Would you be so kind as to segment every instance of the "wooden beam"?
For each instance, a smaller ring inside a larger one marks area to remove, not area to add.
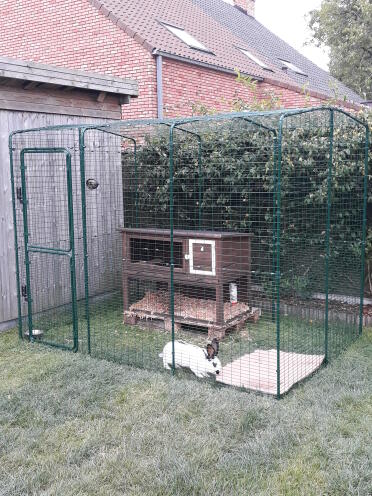
[[[97,98],[97,102],[102,103],[105,99],[107,95],[107,92],[102,91],[98,94]]]
[[[41,89],[46,89],[55,88],[55,86],[50,84],[51,83],[38,83],[38,88]]]
[[[118,78],[110,75],[88,73],[71,69],[55,67],[32,62],[20,61],[7,58],[0,56],[0,77],[24,81],[33,81],[41,83],[49,83],[54,85],[67,86],[88,90],[92,90],[109,94],[126,95],[138,96],[138,84],[135,80]]]
[[[0,109],[7,110],[23,111],[30,112],[47,113],[62,115],[70,115],[86,117],[95,117],[109,119],[120,119],[121,117],[120,106],[118,110],[108,110],[89,108],[75,108],[71,106],[51,105],[44,105],[40,103],[19,102],[9,101],[0,101]]]
[[[129,104],[131,100],[131,96],[129,95],[122,95],[120,98],[120,104]]]
[[[40,83],[33,81],[29,81],[24,83],[23,88],[25,90],[27,90],[35,88],[40,85],[38,84]]]
[[[21,88],[2,86],[0,88],[0,109],[40,112],[59,114],[76,115],[109,118],[120,118],[121,112],[121,108],[118,96],[108,95],[103,103],[96,102],[97,92],[88,93],[82,90],[71,93],[64,93],[58,90],[42,90],[38,88],[32,89],[25,91]]]

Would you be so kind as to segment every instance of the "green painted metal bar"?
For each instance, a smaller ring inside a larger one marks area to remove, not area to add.
[[[322,107],[317,107],[297,109],[281,111],[285,117],[290,116],[300,115],[302,114],[315,112],[322,111],[329,112],[331,109],[335,113],[339,113],[346,116],[357,123],[361,125],[365,128],[366,126],[365,122],[357,118],[353,115],[347,112],[340,108],[336,107],[328,106]]]
[[[276,274],[275,278],[276,284],[276,336],[277,358],[277,397],[279,400],[281,396],[280,381],[280,348],[281,344],[280,327],[280,280],[281,282],[280,273],[280,245],[281,237],[280,233],[281,225],[281,171],[282,149],[282,140],[284,116],[281,116],[279,123],[278,143],[277,148],[277,158],[276,191],[275,193],[276,203]]]
[[[135,224],[138,229],[139,225],[138,216],[139,202],[138,181],[138,173],[137,152],[137,144],[136,140],[133,139],[134,147],[134,164],[135,184]],[[130,139],[132,138],[128,138],[126,139]]]
[[[217,121],[228,118],[241,117],[247,117],[268,116],[297,115],[310,112],[325,111],[332,109],[336,112],[342,113],[365,127],[365,123],[351,114],[341,109],[334,107],[327,106],[323,107],[302,108],[287,110],[282,109],[267,111],[241,112],[225,113],[209,116],[203,116],[180,119],[144,119],[121,121],[115,121],[100,126],[94,125],[90,126],[79,124],[81,125],[69,125],[49,126],[29,129],[14,132],[13,134],[28,133],[42,130],[59,131],[65,129],[77,129],[81,128],[100,129],[104,130],[107,126],[114,127],[131,127],[145,125],[151,125],[164,124],[171,125],[175,124],[180,125],[194,122]]]
[[[66,256],[71,256],[72,254],[71,250],[65,250],[52,248],[36,246],[32,245],[28,245],[28,251],[30,252],[52,254]]]
[[[23,153],[23,157],[26,154],[35,154],[46,153],[44,154],[61,153],[67,155],[65,156],[71,155],[68,149],[60,147],[53,147],[49,148],[43,147],[29,147],[31,148],[26,148],[22,149],[21,154],[22,155]]]
[[[334,131],[334,111],[330,109],[329,126],[329,153],[328,166],[327,189],[327,203],[326,226],[325,251],[325,311],[324,334],[324,353],[325,357],[324,362],[327,363],[329,351],[328,349],[329,329],[329,275],[330,253],[330,240],[331,218],[332,190],[332,179],[333,153]]]
[[[200,138],[198,146],[198,173],[199,177],[198,192],[198,226],[199,230],[202,230],[203,222],[203,211],[202,207],[203,199],[204,183],[204,179],[202,165],[202,141]]]
[[[364,169],[363,192],[363,207],[362,230],[361,257],[360,297],[359,320],[359,335],[362,335],[363,321],[364,290],[365,270],[365,254],[366,238],[367,216],[368,183],[368,165],[369,143],[369,139],[370,133],[368,125],[365,125],[366,131],[365,137],[364,160]]]
[[[87,220],[86,205],[85,176],[85,134],[87,130],[86,128],[82,129],[79,129],[79,144],[80,166],[80,178],[81,200],[82,224],[83,241],[84,271],[84,289],[85,311],[85,318],[87,326],[87,342],[88,354],[91,354],[91,332],[90,317],[89,294],[89,279],[88,256],[87,233]]]
[[[68,196],[68,206],[69,228],[70,250],[71,250],[70,263],[71,292],[72,304],[73,328],[73,336],[74,344],[73,351],[78,351],[78,321],[77,300],[76,277],[75,252],[74,229],[73,203],[72,186],[71,154],[67,153],[66,156],[67,176]]]
[[[14,241],[16,272],[17,299],[18,321],[18,330],[19,338],[23,340],[22,319],[21,294],[20,283],[19,257],[18,248],[18,235],[17,228],[16,207],[15,186],[14,171],[13,148],[13,133],[11,133],[9,137],[9,143],[8,141],[10,160],[10,167],[11,189],[12,201],[13,219]]]
[[[248,118],[249,117],[238,116],[237,119],[240,119],[250,123],[257,127],[270,132],[276,135],[277,133],[278,132],[274,129],[257,122],[252,119]]]
[[[28,338],[30,342],[33,341],[33,333],[32,310],[32,300],[31,287],[30,266],[30,262],[28,248],[28,243],[29,235],[28,231],[27,198],[26,189],[25,166],[25,150],[22,150],[20,157],[21,179],[22,189],[23,215],[24,240],[25,258],[26,282],[27,296],[28,318],[28,332],[29,330]]]
[[[273,178],[274,182],[273,187],[273,228],[272,241],[273,245],[272,252],[272,280],[271,297],[272,301],[271,306],[271,316],[272,322],[275,322],[275,316],[276,304],[275,299],[276,299],[274,290],[276,273],[275,269],[276,261],[276,217],[274,213],[276,205],[276,197],[277,177],[276,179],[277,172],[277,168],[278,144],[278,140],[276,136],[274,141],[273,164]]]
[[[174,308],[174,217],[174,207],[173,186],[174,164],[173,162],[174,158],[174,130],[175,126],[170,126],[169,143],[169,197],[170,219],[170,302],[171,324],[172,348],[172,373],[175,374],[175,331]]]

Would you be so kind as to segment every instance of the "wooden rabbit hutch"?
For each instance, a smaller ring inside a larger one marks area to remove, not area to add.
[[[207,328],[209,337],[223,337],[227,329],[240,327],[248,320],[257,320],[259,314],[257,309],[250,308],[246,302],[240,302],[235,295],[241,285],[249,283],[251,262],[251,234],[229,232],[174,230],[173,239],[175,297],[174,302],[175,326],[177,331],[183,324]],[[123,252],[123,281],[124,321],[133,325],[146,319],[163,320],[165,328],[169,330],[171,326],[170,297],[169,293],[171,244],[169,230],[159,229],[122,228]],[[130,280],[143,281],[151,281],[154,289],[147,292],[131,304],[130,299]]]

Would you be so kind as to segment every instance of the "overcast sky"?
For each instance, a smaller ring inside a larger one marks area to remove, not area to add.
[[[314,46],[304,46],[305,42],[309,40],[310,36],[310,31],[304,16],[310,11],[320,6],[322,0],[256,0],[256,19],[277,35],[315,63],[324,69],[328,70],[328,56],[324,51]]]

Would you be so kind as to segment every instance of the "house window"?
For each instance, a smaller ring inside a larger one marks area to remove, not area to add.
[[[240,51],[252,61],[254,62],[264,69],[269,71],[273,72],[267,65],[249,51],[245,49],[237,47],[239,50]]]
[[[208,52],[210,52],[210,51],[205,45],[200,42],[193,36],[182,28],[177,27],[169,24],[163,23],[162,24],[163,26],[170,31],[177,37],[187,45],[191,48],[192,48]]]
[[[294,64],[288,61],[281,59],[278,60],[283,64],[283,68],[285,69],[289,69],[301,75],[306,76],[306,74],[298,67]]]

